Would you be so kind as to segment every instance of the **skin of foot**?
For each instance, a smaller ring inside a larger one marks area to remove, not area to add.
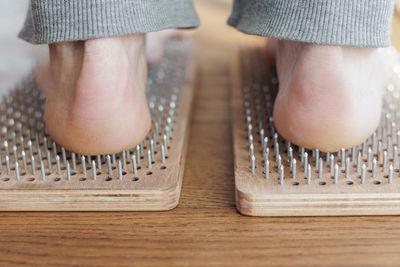
[[[168,29],[157,32],[151,32],[146,34],[146,53],[147,59],[149,64],[154,64],[158,62],[162,59],[164,46],[163,48],[164,42],[172,38],[182,39],[191,37],[193,33],[193,30]]]
[[[151,126],[151,120],[146,98],[145,91],[147,72],[146,45],[145,34],[123,36],[53,44],[49,44],[49,58],[41,62],[37,68],[37,83],[46,96],[44,115],[47,131],[56,142],[69,150],[86,155],[116,153],[133,147],[144,139]]]
[[[379,49],[321,45],[283,40],[276,41],[276,64],[279,83],[279,90],[274,104],[273,117],[275,126],[280,135],[294,144],[310,149],[318,149],[325,152],[332,152],[358,145],[367,139],[376,129],[380,119],[383,89],[388,71],[384,66]]]

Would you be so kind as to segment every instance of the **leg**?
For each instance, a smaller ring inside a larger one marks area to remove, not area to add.
[[[146,38],[144,32],[160,30],[164,28],[193,27],[198,23],[191,1],[185,0],[174,0],[163,5],[156,1],[112,1],[108,0],[100,1],[91,0],[61,1],[49,4],[47,0],[31,0],[32,10],[20,35],[24,39],[33,43],[49,43],[49,59],[41,63],[37,69],[38,84],[46,95],[46,101],[44,118],[47,130],[54,140],[68,149],[83,154],[104,154],[113,153],[133,147],[144,139],[151,125],[151,121],[145,94],[145,87],[147,75]],[[154,51],[151,55],[157,54],[153,61],[161,56]],[[157,46],[152,45],[151,49],[157,52]],[[171,32],[161,34],[169,37]]]
[[[362,1],[352,0],[345,3],[338,1],[260,1],[256,0],[244,1],[237,0],[229,23],[245,33],[255,34],[284,40],[276,41],[276,61],[278,77],[280,86],[278,95],[274,104],[274,123],[279,133],[292,143],[312,149],[318,148],[323,151],[335,151],[357,145],[365,140],[376,128],[379,122],[381,105],[381,94],[384,84],[386,71],[377,48],[390,45],[390,26],[393,9],[393,1]]]

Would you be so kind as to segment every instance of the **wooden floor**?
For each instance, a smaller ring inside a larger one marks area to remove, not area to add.
[[[202,0],[197,2],[202,24],[195,37],[198,45],[199,67],[191,125],[191,134],[180,205],[174,210],[166,212],[0,212],[0,266],[16,265],[87,266],[215,266],[219,265],[254,266],[322,265],[327,266],[367,266],[400,265],[400,217],[361,217],[255,218],[242,216],[235,210],[233,175],[231,123],[229,108],[229,61],[238,42],[244,39],[259,43],[259,38],[244,36],[224,24],[229,12],[229,6],[223,1],[215,1],[212,7],[208,0]],[[394,30],[400,31],[400,22],[396,20]]]

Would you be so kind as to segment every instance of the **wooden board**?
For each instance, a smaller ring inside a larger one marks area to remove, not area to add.
[[[243,48],[233,65],[232,108],[236,207],[243,215],[258,216],[304,216],[349,215],[395,215],[400,214],[400,193],[399,160],[394,167],[392,183],[388,179],[389,165],[393,163],[393,147],[400,144],[396,134],[399,130],[400,119],[399,106],[399,78],[390,82],[387,88],[385,97],[381,123],[376,133],[375,141],[370,138],[363,144],[352,150],[345,150],[344,158],[349,158],[349,176],[345,177],[345,162],[341,163],[341,153],[333,154],[339,167],[337,184],[335,184],[334,175],[330,170],[330,162],[325,160],[330,154],[304,150],[310,155],[309,160],[312,172],[309,183],[300,154],[301,148],[291,145],[297,164],[295,180],[293,176],[288,155],[288,143],[279,136],[278,141],[278,149],[284,171],[284,178],[280,179],[275,148],[272,139],[275,132],[271,123],[273,98],[277,90],[276,78],[273,67],[265,64],[258,47]],[[266,178],[263,151],[260,135],[260,129],[265,129],[265,135],[269,140],[268,146],[270,151],[268,158],[270,165],[270,178]],[[248,124],[253,126],[251,134],[254,138],[255,171],[253,175],[250,157],[249,128]],[[376,178],[372,175],[372,166],[368,165],[366,149],[372,147],[370,159],[377,158]],[[361,173],[357,165],[359,152],[360,156],[360,164],[367,164],[365,184],[361,182]],[[323,160],[323,171],[321,177],[314,156],[318,154]],[[387,154],[386,168],[382,167],[385,150]],[[250,106],[249,114],[245,114],[245,103]],[[258,100],[260,109],[255,109]],[[377,145],[382,140],[382,147]],[[396,123],[392,129],[392,122]],[[393,139],[388,143],[389,137]],[[389,120],[386,114],[390,114]]]
[[[42,129],[42,106],[45,100],[29,79],[7,95],[2,104],[2,114],[7,114],[7,118],[2,118],[1,127],[9,130],[2,138],[2,143],[6,138],[10,147],[8,154],[3,145],[2,154],[3,168],[0,174],[0,210],[77,210],[82,211],[115,210],[119,211],[148,210],[160,211],[173,209],[178,204],[183,176],[189,131],[188,130],[188,121],[190,117],[195,69],[194,57],[190,56],[191,46],[189,42],[174,41],[167,44],[164,59],[150,69],[147,92],[151,107],[153,127],[142,144],[143,150],[136,175],[129,155],[125,153],[126,163],[125,167],[122,154],[113,155],[111,176],[109,172],[105,155],[98,157],[92,156],[92,160],[97,164],[95,177],[92,172],[90,159],[86,164],[87,172],[84,174],[80,155],[75,155],[75,164],[73,164],[72,153],[66,151],[65,162],[60,146],[56,147],[57,155],[61,158],[60,165],[61,173],[57,174],[56,157],[50,138]],[[32,160],[27,157],[27,169],[23,169],[22,150],[22,143],[28,156],[28,140],[31,140],[36,174],[32,168]],[[154,143],[154,155],[151,168],[149,168],[146,158],[151,138],[158,138]],[[160,147],[164,144],[162,135],[170,136],[167,146],[166,161],[162,163]],[[16,146],[19,166],[20,182],[16,178],[15,164],[12,147]],[[39,157],[43,157],[45,178],[42,176]],[[8,173],[5,161],[7,153],[10,159],[10,174]],[[52,158],[51,169],[47,162],[47,149]],[[67,161],[70,166],[70,181],[67,177]],[[118,171],[118,161],[121,161],[122,177]],[[166,134],[166,124],[172,129],[170,134]],[[136,150],[132,149],[128,154],[137,156]],[[155,129],[155,121],[159,122],[159,129]],[[16,136],[12,137],[11,130],[16,131]],[[33,105],[26,109],[26,103]],[[17,122],[21,122],[22,127],[19,127]],[[25,139],[20,141],[21,136]],[[171,119],[168,123],[167,118]]]

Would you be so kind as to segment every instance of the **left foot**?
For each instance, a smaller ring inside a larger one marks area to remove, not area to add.
[[[171,38],[178,38],[180,39],[191,36],[192,31],[188,30],[171,29],[167,29],[157,32],[151,32],[146,34],[146,54],[149,64],[153,64],[158,62],[162,59],[164,47],[164,42]]]
[[[46,96],[46,101],[44,118],[47,130],[51,137],[59,144],[72,151],[82,154],[110,154],[134,147],[144,139],[151,126],[151,120],[145,93],[145,88],[147,68],[147,63],[155,63],[161,59],[163,51],[163,44],[168,38],[185,36],[180,30],[166,30],[160,32],[150,33],[146,36],[142,34],[93,39],[85,41],[60,43],[49,45],[50,57],[42,61],[37,68],[37,80],[40,87]]]

